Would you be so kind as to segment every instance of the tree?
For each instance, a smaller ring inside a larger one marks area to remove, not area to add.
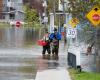
[[[87,13],[91,10],[89,9],[93,9],[91,8],[95,6],[95,5],[100,6],[100,1],[98,0],[69,0],[69,4],[70,6],[68,10],[67,11],[72,14],[72,17],[77,17],[80,21],[81,22],[87,21],[86,20],[86,16],[85,18],[86,13]]]
[[[95,62],[98,63],[98,68],[97,68],[100,73],[100,61],[99,63],[100,59],[100,49],[99,51],[100,47],[100,36],[99,38],[100,34],[100,26],[99,28],[100,25],[99,25],[96,27],[95,27],[91,24],[89,20],[87,20],[86,16],[85,18],[86,15],[95,5],[99,7],[100,10],[100,1],[98,0],[69,0],[69,4],[70,6],[68,10],[69,13],[73,15],[71,16],[74,17],[78,18],[80,22],[81,30],[78,36],[79,36],[80,41],[85,42],[91,46],[91,45],[95,47],[96,48],[95,51],[96,61],[97,59],[99,60]]]
[[[34,25],[40,24],[39,23],[39,16],[36,10],[34,9],[29,8],[29,6],[27,5],[24,6],[25,16],[25,22],[29,25],[27,26],[31,26],[34,27],[32,26],[36,27],[38,27]]]

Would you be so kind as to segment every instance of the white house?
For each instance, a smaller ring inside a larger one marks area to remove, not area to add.
[[[17,20],[22,21],[24,20],[24,16],[23,5],[23,0],[3,0],[3,19],[9,21],[9,22],[12,21],[17,21],[15,20],[19,21]]]

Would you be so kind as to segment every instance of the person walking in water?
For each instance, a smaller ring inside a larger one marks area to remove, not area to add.
[[[51,53],[50,47],[50,43],[49,34],[47,30],[46,33],[43,37],[43,39],[46,43],[47,44],[43,46],[43,49],[42,54],[44,58],[47,50],[48,55],[52,54]]]
[[[61,40],[61,34],[58,33],[56,28],[54,28],[54,33],[52,33],[50,34],[50,38],[52,45],[52,52],[53,56],[58,57],[59,47],[59,40]]]

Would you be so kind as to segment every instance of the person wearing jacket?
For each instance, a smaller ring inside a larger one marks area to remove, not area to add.
[[[50,40],[52,44],[52,54],[57,57],[58,57],[59,47],[59,40],[61,40],[61,34],[57,32],[57,30],[58,29],[54,28],[54,33],[51,33],[50,36]]]
[[[50,56],[51,52],[50,47],[50,43],[49,34],[47,30],[46,33],[43,37],[43,39],[46,43],[45,47],[44,45],[43,48],[42,55],[45,56],[47,50],[47,52]]]

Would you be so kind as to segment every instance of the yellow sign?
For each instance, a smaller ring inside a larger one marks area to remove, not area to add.
[[[74,29],[76,26],[79,22],[80,21],[76,18],[73,18],[73,19],[69,21],[69,22]]]
[[[92,9],[86,16],[94,26],[98,26],[96,25],[100,24],[100,8],[99,7],[96,7],[92,8]]]

